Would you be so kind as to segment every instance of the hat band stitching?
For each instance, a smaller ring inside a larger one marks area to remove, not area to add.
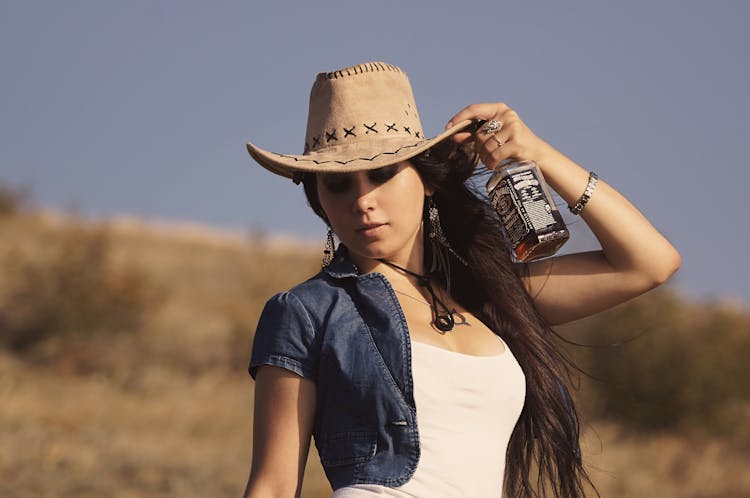
[[[379,153],[369,158],[365,157],[359,157],[344,161],[338,160],[320,160],[276,153],[274,154],[282,158],[291,159],[297,162],[312,162],[316,164],[324,164],[335,163],[345,165],[355,161],[372,161],[381,156],[386,155],[394,155],[399,153],[404,149],[417,147],[427,142],[422,140],[417,143],[403,146],[394,151],[387,151]]]
[[[326,144],[332,141],[338,142],[339,138],[336,134],[338,129],[335,128],[330,131],[326,130],[322,133],[311,138],[312,144],[307,140],[304,145],[304,153],[319,150],[315,147],[321,148],[322,144],[322,139],[324,136]],[[344,134],[340,140],[348,139],[348,137],[357,138],[355,131],[356,125],[352,125],[351,128],[342,127]],[[375,122],[370,125],[366,123],[362,123],[366,130],[363,132],[366,134],[375,133],[377,134],[381,132],[377,129],[378,123]],[[399,132],[396,122],[383,122],[386,127],[385,133],[387,134],[392,132],[397,133]],[[410,126],[401,125],[404,132],[417,138],[423,138],[419,130],[412,132]]]

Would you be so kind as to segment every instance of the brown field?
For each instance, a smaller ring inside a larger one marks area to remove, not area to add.
[[[13,281],[28,272],[29,265],[54,259],[58,248],[86,240],[91,233],[103,234],[107,267],[117,275],[136,275],[147,284],[150,302],[138,326],[118,333],[103,329],[87,335],[67,331],[21,353],[0,349],[0,497],[241,497],[249,467],[252,445],[252,383],[245,371],[255,322],[266,297],[313,273],[319,263],[318,253],[308,247],[199,229],[144,225],[133,221],[102,226],[82,221],[26,214],[0,218],[0,317],[13,313],[8,304]],[[603,497],[719,498],[750,497],[750,453],[728,437],[712,437],[676,432],[638,433],[586,413],[583,448],[590,472]],[[302,495],[306,497],[331,496],[313,449]]]

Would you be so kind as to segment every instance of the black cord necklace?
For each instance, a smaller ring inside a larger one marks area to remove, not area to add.
[[[452,330],[456,324],[454,315],[460,316],[462,323],[466,323],[465,318],[454,309],[449,309],[447,305],[438,297],[434,290],[428,277],[409,270],[384,259],[379,259],[379,261],[416,278],[419,285],[426,288],[431,297],[431,302],[430,307],[432,312],[433,324],[436,328],[442,332],[447,332]]]

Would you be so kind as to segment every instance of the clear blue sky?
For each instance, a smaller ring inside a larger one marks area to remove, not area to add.
[[[749,183],[750,89],[750,3],[741,1],[501,2],[380,1],[376,2],[192,1],[1,1],[0,9],[0,182],[32,185],[36,202],[51,207],[77,206],[94,216],[128,213],[151,218],[199,221],[222,227],[323,238],[324,227],[307,208],[300,188],[252,163],[243,146],[247,139],[275,151],[300,152],[303,145],[309,88],[316,73],[370,60],[383,60],[403,67],[410,76],[426,133],[433,136],[456,111],[472,102],[503,100],[516,109],[535,132],[624,192],[683,253],[684,264],[673,283],[687,295],[702,298],[732,296],[750,304],[749,226],[745,200]],[[593,244],[584,232],[569,248],[589,248]]]

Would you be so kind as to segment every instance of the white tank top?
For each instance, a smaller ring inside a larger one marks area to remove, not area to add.
[[[475,356],[453,352],[428,344],[412,341],[412,367],[420,444],[420,457],[414,476],[402,486],[393,488],[379,485],[352,485],[336,490],[332,498],[360,498],[376,496],[422,498],[430,497],[453,498],[501,498],[508,441],[522,410],[525,397],[525,377],[518,363],[507,346],[502,354],[490,356]]]

